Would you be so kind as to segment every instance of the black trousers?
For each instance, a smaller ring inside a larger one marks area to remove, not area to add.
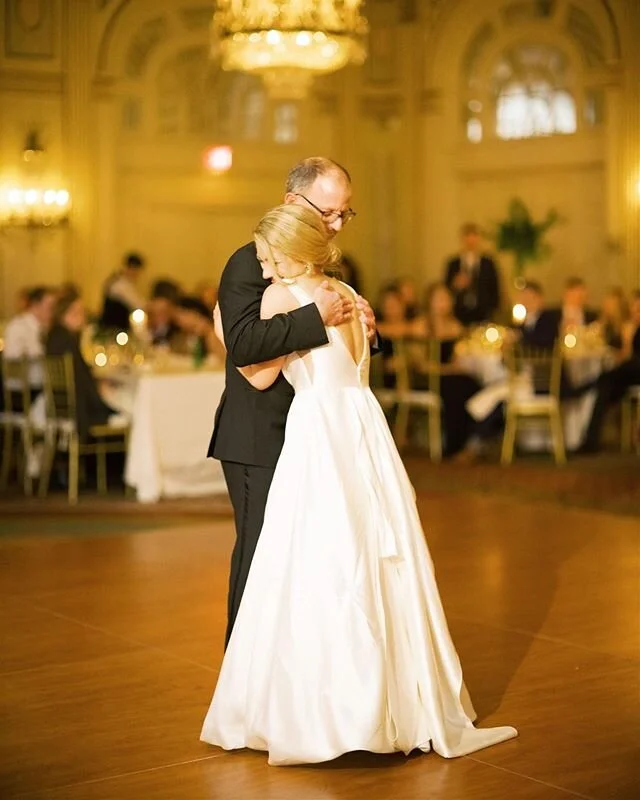
[[[225,649],[228,644],[238,611],[254,554],[263,523],[266,503],[275,468],[246,465],[223,461],[222,466],[231,501],[234,511],[236,534],[236,539],[231,559],[228,601],[228,620],[225,641]]]
[[[629,387],[640,384],[640,358],[634,357],[609,371],[602,374],[596,384],[596,400],[592,416],[586,434],[583,448],[587,450],[599,450],[602,430],[607,410],[610,406],[621,401]]]

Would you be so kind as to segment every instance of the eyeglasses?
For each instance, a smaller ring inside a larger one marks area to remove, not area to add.
[[[349,208],[344,211],[323,210],[317,206],[305,196],[301,194],[296,194],[296,196],[300,197],[306,201],[309,205],[319,213],[325,223],[332,224],[340,218],[344,226],[357,215],[353,209]]]

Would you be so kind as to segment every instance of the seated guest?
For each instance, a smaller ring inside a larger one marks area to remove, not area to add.
[[[636,361],[640,361],[640,289],[632,293],[629,311],[629,318],[625,323],[622,330],[622,354],[625,360]],[[635,382],[640,385],[640,380]]]
[[[417,318],[420,313],[417,288],[414,280],[405,276],[399,280],[397,284],[399,292],[403,300],[405,307],[405,316],[407,320],[412,320]]]
[[[565,331],[569,327],[582,327],[596,321],[598,315],[593,311],[587,308],[588,291],[584,280],[578,277],[571,277],[566,280],[561,307],[553,311],[558,321],[558,327],[560,331]]]
[[[558,319],[557,314],[545,308],[544,292],[540,284],[534,281],[527,281],[520,294],[519,301],[526,309],[526,316],[520,329],[522,343],[529,347],[545,349],[552,349],[559,334]]]
[[[454,300],[452,294],[445,284],[435,283],[427,288],[424,305],[425,311],[423,326],[423,333],[426,337],[436,339],[440,344],[440,359],[441,365],[440,390],[443,406],[443,427],[445,439],[445,454],[449,456],[461,453],[475,432],[475,422],[466,409],[467,401],[481,389],[479,382],[460,367],[455,352],[455,345],[464,335],[464,327],[454,314]]]
[[[404,300],[396,283],[391,283],[386,285],[380,293],[376,315],[378,333],[380,338],[379,342],[383,367],[383,380],[385,388],[393,388],[395,384],[395,370],[393,344],[393,339],[401,339],[410,338],[421,334],[416,325],[418,321],[408,321],[406,315],[406,306]]]
[[[198,359],[204,359],[208,356],[214,356],[223,361],[226,354],[223,346],[215,334],[214,321],[206,305],[196,297],[182,297],[177,304],[175,314],[176,322],[180,332],[176,338],[177,342],[177,351],[192,355]]]
[[[4,334],[4,348],[3,357],[8,360],[31,359],[36,359],[44,356],[44,338],[51,323],[55,297],[54,290],[41,286],[30,289],[27,294],[26,303],[26,309],[11,319],[7,325]],[[42,383],[41,364],[35,363],[29,366],[28,376],[32,399],[41,391]],[[22,386],[9,384],[8,388],[19,394]]]
[[[181,330],[175,321],[176,308],[180,295],[179,286],[174,282],[166,279],[156,281],[152,287],[151,296],[148,306],[148,329],[153,346],[162,346],[171,348],[173,341]]]
[[[602,374],[595,385],[596,391],[596,401],[581,452],[599,452],[602,430],[607,409],[612,405],[620,402],[630,387],[640,385],[640,290],[632,294],[630,306],[630,318],[623,327],[622,333],[621,362],[614,368]]]
[[[454,295],[455,301],[455,315],[462,324],[469,325],[489,321],[496,315],[500,305],[500,295],[498,271],[494,260],[488,255],[481,253],[481,238],[478,226],[472,223],[467,223],[461,228],[462,246],[460,254],[450,259],[447,264],[444,282]]]
[[[606,292],[603,298],[598,322],[602,336],[607,346],[616,352],[617,359],[624,360],[623,353],[623,332],[629,319],[629,308],[623,290],[619,287],[613,287]]]
[[[106,424],[110,416],[117,413],[101,399],[96,381],[89,366],[83,358],[80,347],[80,337],[86,322],[85,308],[81,297],[74,291],[59,297],[54,312],[54,324],[48,334],[46,341],[46,355],[51,356],[59,356],[70,353],[73,361],[77,424],[78,435],[83,442],[89,438],[90,426]]]
[[[135,253],[130,253],[124,257],[122,268],[110,276],[104,284],[103,293],[103,307],[100,322],[101,327],[126,331],[130,330],[130,313],[139,308],[144,308],[144,301],[138,289],[138,284],[141,272],[145,264],[143,257]]]

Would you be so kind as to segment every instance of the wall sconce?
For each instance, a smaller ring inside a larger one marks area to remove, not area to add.
[[[37,181],[33,181],[26,175],[23,185],[5,185],[0,188],[0,227],[48,228],[61,226],[68,223],[71,200],[68,190],[62,187],[39,186]],[[27,135],[21,159],[28,165],[29,171],[42,159],[45,151],[40,142],[38,132],[32,131]]]
[[[233,161],[233,154],[232,149],[229,145],[213,146],[207,150],[204,155],[204,163],[206,168],[213,173],[220,174],[226,172],[231,168]]]

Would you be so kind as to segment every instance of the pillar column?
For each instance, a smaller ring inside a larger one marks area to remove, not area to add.
[[[93,235],[94,209],[94,123],[91,104],[91,76],[93,67],[91,25],[91,13],[92,5],[84,0],[68,0],[66,8],[66,48],[63,132],[66,165],[72,204],[68,242],[67,279],[79,284],[87,295],[89,302],[93,301],[92,282],[96,245]]]

